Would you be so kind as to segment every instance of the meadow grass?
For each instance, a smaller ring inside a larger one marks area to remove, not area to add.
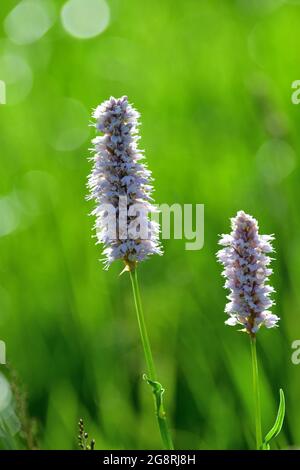
[[[300,367],[291,363],[291,342],[300,338],[299,294],[300,264],[299,171],[298,165],[300,108],[291,103],[291,82],[299,78],[298,23],[299,5],[286,2],[269,12],[262,1],[250,8],[246,2],[155,0],[150,2],[110,0],[111,23],[99,37],[85,41],[66,35],[58,21],[40,41],[27,46],[18,46],[6,41],[2,22],[16,1],[5,1],[0,12],[0,59],[7,53],[23,57],[31,68],[34,79],[31,93],[17,105],[0,105],[1,136],[0,209],[0,338],[6,342],[8,357],[28,390],[30,414],[40,421],[40,447],[52,449],[75,449],[77,421],[82,416],[98,448],[159,448],[160,442],[154,419],[151,394],[139,377],[144,365],[127,277],[118,278],[121,267],[116,263],[108,272],[103,272],[99,260],[101,254],[90,235],[92,220],[86,216],[92,205],[85,201],[86,177],[90,169],[87,150],[93,131],[82,136],[79,146],[65,151],[70,139],[62,133],[62,145],[56,140],[71,118],[64,112],[65,98],[71,98],[72,131],[76,137],[87,126],[90,109],[109,96],[127,94],[143,116],[141,147],[146,149],[147,160],[155,178],[155,199],[157,203],[205,203],[205,246],[200,252],[184,251],[184,240],[163,241],[165,254],[140,266],[145,313],[158,369],[168,393],[168,411],[177,449],[241,449],[254,447],[252,389],[249,345],[244,337],[225,327],[223,283],[215,257],[219,233],[226,233],[229,217],[241,208],[259,219],[263,233],[275,233],[276,258],[272,282],[277,291],[275,312],[280,318],[280,328],[274,331],[261,331],[258,345],[263,428],[270,429],[276,413],[278,388],[284,387],[287,403],[287,414],[284,429],[275,442],[280,448],[300,444]],[[7,97],[17,95],[16,85],[7,83]]]

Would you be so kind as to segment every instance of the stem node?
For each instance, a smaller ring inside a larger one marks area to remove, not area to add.
[[[173,444],[166,417],[163,404],[163,399],[164,389],[161,384],[157,381],[155,368],[151,349],[145,321],[142,306],[136,269],[130,270],[130,274],[137,317],[145,358],[148,371],[148,377],[145,373],[143,377],[151,387],[154,396],[155,410],[162,440],[165,449],[170,450],[174,450]]]

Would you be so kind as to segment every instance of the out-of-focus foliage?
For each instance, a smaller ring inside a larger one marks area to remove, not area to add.
[[[7,0],[0,5],[0,79],[6,83],[7,104],[0,106],[1,134],[0,217],[0,338],[6,342],[7,356],[27,389],[29,413],[39,420],[40,447],[50,449],[76,448],[77,421],[82,416],[98,448],[160,448],[149,388],[141,378],[145,370],[128,275],[118,276],[122,266],[115,264],[107,273],[102,270],[100,249],[91,237],[92,218],[87,217],[92,205],[85,201],[87,175],[91,166],[87,159],[94,130],[88,127],[90,110],[109,96],[127,95],[142,114],[142,143],[156,182],[156,203],[205,203],[205,245],[201,251],[185,251],[185,240],[164,240],[165,256],[151,259],[140,267],[143,300],[159,376],[166,389],[166,403],[177,448],[221,449],[254,447],[254,427],[249,344],[247,336],[224,325],[225,290],[215,256],[219,234],[229,229],[229,220],[240,208],[259,219],[262,233],[275,233],[276,257],[272,281],[277,291],[275,313],[282,317],[277,331],[261,331],[258,337],[264,432],[270,429],[276,415],[278,388],[283,387],[286,397],[286,421],[277,443],[281,447],[300,444],[300,367],[291,363],[291,342],[300,338],[300,244],[299,187],[300,107],[291,103],[291,83],[299,77],[299,1],[267,0],[203,0],[101,1],[101,24],[92,21],[96,2],[77,1],[70,6],[87,22],[79,24],[68,6],[61,17],[62,1],[25,0],[25,11],[14,10],[19,1]],[[0,431],[1,447],[10,446],[6,425],[1,414]],[[0,410],[3,390],[9,394],[8,382],[0,376]],[[32,4],[40,4],[32,13]]]

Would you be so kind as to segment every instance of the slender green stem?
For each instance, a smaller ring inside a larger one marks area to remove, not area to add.
[[[255,418],[256,440],[256,447],[258,451],[261,447],[262,441],[261,416],[260,399],[259,385],[258,366],[256,348],[256,338],[251,336],[251,348],[252,364],[253,386],[254,395],[255,409]]]
[[[173,444],[164,409],[162,399],[163,390],[161,386],[157,381],[157,377],[152,354],[148,335],[143,312],[139,287],[137,273],[137,269],[134,269],[130,274],[137,317],[146,363],[148,371],[148,382],[152,387],[154,398],[156,415],[164,448],[170,450],[174,449]]]

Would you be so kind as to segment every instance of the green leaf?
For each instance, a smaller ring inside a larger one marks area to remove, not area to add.
[[[274,424],[270,431],[267,434],[263,442],[261,449],[264,450],[270,450],[270,446],[269,444],[272,439],[278,436],[282,428],[283,423],[285,415],[285,398],[284,393],[282,389],[281,388],[279,392],[280,394],[280,401],[277,416]]]
[[[149,379],[145,373],[143,377],[151,387],[155,398],[156,412],[157,416],[160,418],[165,418],[165,413],[163,409],[163,395],[165,390],[159,382]]]

